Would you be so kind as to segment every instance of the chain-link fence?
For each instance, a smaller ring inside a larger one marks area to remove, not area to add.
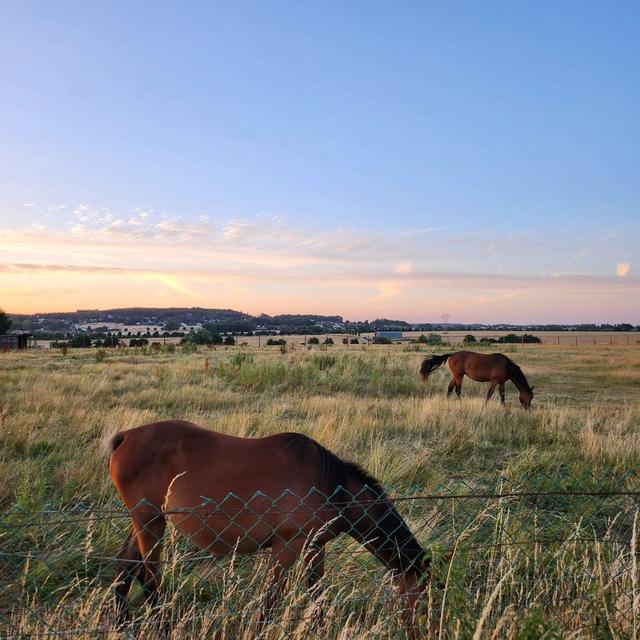
[[[355,500],[368,523],[365,539],[350,530],[325,544],[324,535],[336,520],[314,528],[303,522],[304,540],[282,522],[300,522],[300,510],[289,492],[285,498],[262,494],[243,500],[231,493],[218,504],[203,497],[200,505],[170,511],[143,501],[130,511],[118,504],[96,506],[85,504],[31,511],[15,507],[0,515],[0,636],[4,638],[77,637],[120,637],[124,609],[114,595],[130,577],[133,583],[129,598],[128,634],[136,637],[211,638],[385,638],[420,637],[455,638],[637,638],[640,608],[636,543],[640,481],[636,475],[575,478],[562,472],[498,480],[494,485],[470,486],[459,480],[432,492],[402,495],[385,501],[420,542],[422,564],[405,554],[412,541],[380,523],[388,514],[378,508],[383,501],[352,496],[339,507],[347,509]],[[152,541],[141,558],[136,544],[125,545],[131,530],[131,511],[145,527],[132,536],[135,543],[145,531]],[[292,551],[283,572],[271,553],[270,547]],[[421,583],[408,586],[402,581],[417,567],[421,572]],[[412,623],[407,623],[408,596],[418,594]],[[301,495],[299,504],[324,509],[316,491],[314,502]],[[155,525],[169,520],[163,535]],[[274,527],[264,544],[264,527]],[[309,508],[305,513],[311,520],[318,514]],[[161,575],[158,595],[153,591]]]

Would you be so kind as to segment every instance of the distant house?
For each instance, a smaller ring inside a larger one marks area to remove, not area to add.
[[[25,332],[19,332],[6,335],[0,335],[0,351],[18,350],[25,349],[32,345],[32,334]]]
[[[375,331],[375,338],[385,338],[392,341],[399,341],[406,340],[409,338],[404,338],[402,331]]]
[[[201,327],[204,326],[200,323],[192,324],[181,323],[180,326],[179,330],[181,331],[188,332],[193,332],[198,331],[203,328]]]

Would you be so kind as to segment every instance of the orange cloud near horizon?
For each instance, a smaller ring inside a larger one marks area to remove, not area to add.
[[[138,213],[127,218],[83,208],[65,227],[34,225],[22,230],[0,230],[0,305],[11,313],[38,313],[92,308],[193,306],[236,309],[251,313],[312,313],[338,315],[354,320],[387,317],[417,321],[438,321],[444,313],[456,322],[637,322],[640,311],[640,279],[630,274],[629,263],[617,264],[616,275],[561,272],[587,256],[592,245],[602,250],[602,241],[582,248],[549,247],[549,242],[523,233],[507,236],[482,234],[448,235],[436,229],[382,234],[344,230],[317,231],[289,226],[285,220],[262,217],[248,221],[233,220],[216,231],[208,220],[185,223]],[[572,256],[567,262],[555,264],[558,273],[550,274],[540,267],[542,247],[550,253]],[[611,234],[607,241],[612,243],[621,234]]]
[[[264,274],[265,278],[231,275],[224,277],[199,273],[169,274],[107,269],[102,270],[23,268],[0,269],[0,299],[7,312],[30,313],[126,307],[191,307],[232,308],[255,314],[301,313],[336,314],[351,319],[388,317],[419,321],[437,321],[444,312],[448,314],[453,322],[556,322],[603,321],[603,302],[618,309],[619,321],[636,318],[640,281],[627,279],[624,287],[616,287],[605,280],[575,279],[562,282],[557,279],[521,280],[517,278],[500,279],[488,275],[484,284],[483,278],[432,274],[408,282],[402,278],[380,281],[364,278],[337,279],[328,283],[319,277],[293,273]]]

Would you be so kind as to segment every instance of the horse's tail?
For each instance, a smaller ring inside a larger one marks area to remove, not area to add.
[[[125,438],[125,432],[118,432],[109,440],[108,444],[110,453],[112,453],[121,445]]]
[[[424,360],[420,368],[420,376],[423,382],[427,380],[430,374],[436,369],[445,363],[452,354],[450,352],[449,354],[435,355]]]
[[[100,446],[100,450],[103,456],[109,458],[115,451],[123,442],[125,438],[125,431],[120,431],[113,435],[107,436],[101,441]]]

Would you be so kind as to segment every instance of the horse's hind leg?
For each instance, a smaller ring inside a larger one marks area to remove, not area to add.
[[[462,386],[462,382],[464,375],[455,378],[455,389],[457,397],[459,400],[461,398]]]
[[[495,390],[497,383],[495,382],[491,382],[490,386],[487,393],[485,401],[485,405],[490,400]]]
[[[456,383],[454,378],[452,378],[449,383],[447,390],[447,397],[449,397],[452,395],[451,394],[456,387]]]
[[[132,532],[129,532],[128,538],[117,556],[118,560],[118,575],[116,579],[116,587],[115,592],[117,625],[126,625],[130,620],[130,613],[128,605],[128,595],[133,578],[139,576],[141,571],[143,571],[142,558],[139,551]]]
[[[159,563],[162,546],[162,539],[165,531],[166,523],[164,515],[158,512],[158,514],[144,519],[134,519],[134,538],[142,558],[144,570],[139,577],[142,583],[146,602],[152,607],[156,605],[158,600],[161,578]]]
[[[501,403],[504,407],[505,403],[505,383],[500,381],[499,386],[499,392]]]
[[[288,570],[293,566],[302,553],[305,540],[299,539],[286,540],[281,538],[277,538],[272,545],[271,565],[269,579],[267,588],[257,620],[258,629],[263,632],[263,627],[271,621],[273,609],[276,603],[280,598],[284,589]]]

